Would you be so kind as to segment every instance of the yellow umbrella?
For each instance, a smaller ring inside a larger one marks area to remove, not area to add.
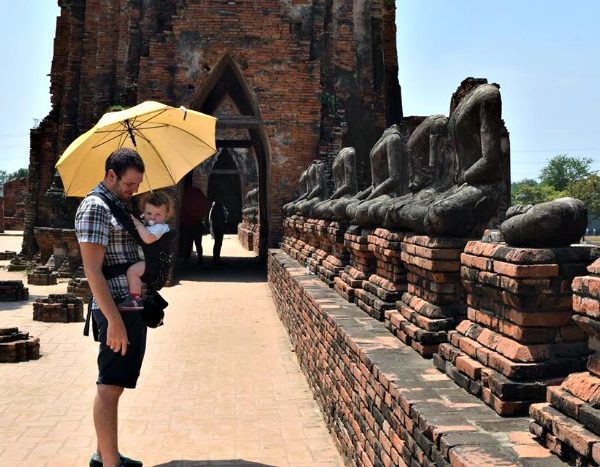
[[[183,107],[176,108],[152,101],[148,101],[123,111],[105,113],[93,128],[80,136],[67,148],[56,164],[67,196],[84,197],[105,177],[105,160],[114,150],[123,147],[135,148],[143,159],[146,169],[139,193],[175,185],[180,180],[193,168],[216,152],[215,134],[216,118]]]

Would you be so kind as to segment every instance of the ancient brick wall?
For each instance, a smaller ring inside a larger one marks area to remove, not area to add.
[[[63,0],[58,20],[51,76],[52,110],[37,130],[33,130],[30,169],[30,186],[36,185],[29,199],[26,220],[26,249],[36,249],[32,237],[33,225],[48,225],[52,216],[51,207],[44,195],[52,183],[53,165],[66,147],[76,136],[90,127],[113,103],[128,106],[150,99],[212,112],[227,93],[233,90],[244,95],[239,114],[254,117],[258,123],[248,130],[261,151],[257,152],[261,190],[262,213],[269,244],[274,245],[281,233],[281,206],[290,199],[302,170],[314,157],[330,158],[345,145],[355,146],[359,154],[359,172],[364,185],[368,172],[368,152],[384,128],[402,118],[395,43],[395,3],[382,0],[348,2],[308,1],[238,1],[233,4],[220,2],[140,1]],[[218,64],[227,59],[236,71],[237,83],[216,75],[224,70]]]
[[[20,178],[4,183],[4,229],[9,230],[22,230],[25,210],[25,202],[28,190],[28,178]]]
[[[385,329],[384,324],[369,317],[355,305],[347,302],[298,262],[280,250],[269,250],[269,281],[280,317],[288,331],[302,369],[321,408],[334,439],[349,465],[360,466],[466,466],[485,465],[556,466],[564,464],[547,450],[539,446],[528,431],[529,419],[521,416],[502,420],[481,401],[459,391],[452,381]]]

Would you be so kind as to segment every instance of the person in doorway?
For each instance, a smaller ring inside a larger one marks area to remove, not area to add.
[[[120,311],[128,311],[143,310],[143,304],[141,296],[142,290],[142,283],[153,284],[161,276],[161,283],[166,277],[170,263],[161,261],[157,258],[152,257],[135,263],[128,268],[126,273],[129,286],[129,297],[117,305]],[[156,242],[166,233],[170,231],[169,225],[165,222],[169,214],[169,198],[164,193],[154,192],[144,201],[144,224],[132,214],[131,218],[142,241],[146,244],[151,244]]]
[[[221,259],[220,254],[228,216],[228,211],[221,201],[216,200],[212,203],[209,215],[210,229],[211,235],[214,239],[213,254],[213,264],[217,265],[221,264]]]
[[[129,295],[125,266],[139,261],[138,244],[113,215],[108,205],[99,196],[87,196],[80,205],[75,216],[75,228],[80,247],[84,270],[94,298],[91,307],[93,318],[98,330],[97,339],[100,343],[97,363],[99,372],[93,410],[94,423],[97,436],[97,451],[90,460],[90,467],[142,466],[142,462],[129,459],[118,452],[118,404],[124,388],[135,388],[142,364],[146,345],[146,327],[140,311],[121,312],[115,305]],[[120,148],[109,156],[105,164],[105,179],[96,187],[95,192],[100,192],[116,204],[126,209],[128,203],[139,188],[145,170],[143,161],[136,151],[130,148]],[[110,272],[115,270],[122,271],[115,276]]]
[[[189,261],[193,248],[193,244],[195,244],[198,257],[198,264],[202,263],[203,259],[202,237],[205,232],[205,223],[207,219],[209,205],[208,201],[200,189],[193,186],[191,173],[184,180],[184,188],[180,226],[180,256],[185,262]]]

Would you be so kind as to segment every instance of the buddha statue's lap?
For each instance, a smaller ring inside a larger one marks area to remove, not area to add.
[[[346,207],[346,217],[353,223],[363,226],[374,226],[383,224],[384,217],[379,215],[379,208],[387,203],[392,199],[408,191],[408,164],[405,140],[400,128],[393,124],[390,128],[386,129],[380,138],[373,147],[370,153],[372,184],[369,188],[358,194],[355,200],[351,201]]]
[[[329,199],[317,203],[313,208],[313,216],[320,219],[339,220],[339,212],[343,209],[345,215],[345,207],[350,201],[357,191],[356,166],[356,159],[355,148],[347,147],[341,150],[336,156],[332,165],[332,170],[335,190]]]
[[[495,85],[483,84],[479,82],[468,91],[454,109],[447,123],[449,144],[443,150],[445,164],[450,166],[450,170],[444,170],[442,181],[435,182],[429,187],[416,193],[412,196],[406,196],[392,201],[390,210],[387,214],[385,225],[428,234],[458,236],[478,235],[497,213],[500,200],[507,194],[505,190],[507,147],[503,149],[502,141],[504,128],[501,118],[501,104],[499,91]],[[458,182],[453,185],[449,182],[448,174]],[[474,85],[467,80],[463,84]]]

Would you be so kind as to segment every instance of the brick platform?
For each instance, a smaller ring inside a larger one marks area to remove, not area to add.
[[[280,250],[269,250],[269,280],[281,319],[286,327],[300,363],[340,450],[350,465],[359,466],[391,465],[458,466],[518,465],[551,467],[564,464],[547,450],[536,444],[528,430],[529,420],[525,418],[503,419],[479,400],[457,389],[452,381],[388,332],[383,324],[367,316],[356,306],[346,302],[298,263]]]
[[[84,317],[83,310],[84,306],[82,301],[74,295],[70,294],[51,294],[45,299],[38,299],[33,304],[33,320],[47,322],[60,322],[64,323],[75,322],[84,322]]]
[[[355,292],[363,287],[363,283],[375,270],[375,258],[369,248],[368,241],[368,237],[372,232],[372,230],[363,229],[358,226],[349,226],[344,233],[344,245],[348,253],[348,263],[334,280],[334,289],[345,299],[350,302],[355,302],[361,305],[363,310],[369,313],[370,306],[365,301],[366,295],[361,293],[358,298]]]
[[[440,343],[446,342],[448,331],[454,328],[464,315],[464,292],[460,279],[460,256],[467,241],[463,239],[421,236],[417,235],[406,235],[401,244],[402,251],[401,258],[407,271],[407,290],[402,296],[395,310],[386,311],[385,316],[386,326],[405,343],[409,345],[424,357],[429,358],[436,352]]]
[[[348,226],[335,222],[325,222],[323,227],[327,229],[323,233],[324,236],[322,242],[326,244],[329,252],[328,256],[322,261],[317,271],[317,275],[330,287],[334,287],[335,280],[348,264],[349,260],[349,254],[344,242],[344,236]]]
[[[366,267],[361,286],[354,289],[355,302],[362,310],[378,320],[383,321],[385,311],[396,308],[396,302],[406,289],[406,271],[401,259],[401,244],[404,234],[390,231],[382,228],[376,228],[372,234],[367,235],[368,250],[372,256],[367,257],[367,264],[370,268],[374,264],[373,273],[368,275]]]
[[[0,260],[11,260],[16,257],[17,253],[13,251],[7,251],[9,250],[2,252],[0,252]]]
[[[52,271],[49,267],[45,266],[37,266],[31,273],[27,275],[27,283],[33,285],[53,285],[57,284],[57,279],[58,275]]]
[[[15,326],[14,328],[0,328],[0,363],[13,363],[39,359],[40,355],[40,347],[39,338],[30,337],[28,333],[19,331]]]
[[[313,252],[312,250],[310,256],[307,260],[307,265],[310,271],[317,275],[323,262],[328,257],[331,252],[331,243],[327,235],[327,229],[328,223],[323,220],[310,218],[305,221],[304,230],[308,244],[315,248]]]
[[[28,288],[25,288],[23,282],[19,280],[4,280],[0,282],[0,301],[15,301],[28,300],[29,296]]]
[[[589,275],[575,278],[572,284],[574,314],[573,319],[589,337],[589,346],[593,352],[587,360],[587,372],[570,374],[560,386],[549,387],[547,391],[547,403],[533,404],[530,409],[530,414],[534,419],[530,426],[531,431],[537,436],[541,443],[557,454],[577,465],[600,465],[600,386],[600,259],[588,267]]]
[[[91,290],[88,282],[85,277],[74,277],[69,280],[67,287],[67,293],[72,294],[81,299],[84,303],[88,302],[91,296]]]
[[[452,377],[458,385],[481,398],[501,415],[527,414],[531,403],[544,400],[547,386],[559,384],[567,374],[583,370],[588,350],[584,333],[571,322],[571,282],[574,276],[582,272],[590,261],[592,249],[588,246],[548,249],[513,248],[504,244],[473,241],[468,243],[461,258],[461,274],[467,294],[468,318],[460,323],[455,331],[449,333],[450,342],[441,345],[435,359],[436,366]]]
[[[242,223],[238,224],[238,239],[240,243],[243,247],[249,251],[258,251],[259,237],[259,225],[243,221]]]
[[[7,267],[6,267],[8,271],[21,271],[37,267],[37,263],[31,260],[27,260],[24,256],[17,254],[11,261]]]

